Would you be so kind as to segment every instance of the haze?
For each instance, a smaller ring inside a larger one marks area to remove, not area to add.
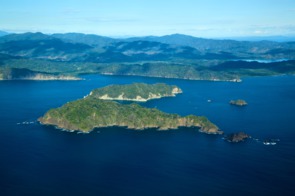
[[[129,0],[82,0],[66,0],[62,1],[56,0],[46,0],[42,1],[36,0],[2,0],[0,4],[0,30],[11,32],[35,32],[40,31],[44,33],[61,33],[72,32],[89,33],[110,36],[134,36],[157,35],[164,35],[178,33],[186,34],[201,37],[232,37],[255,36],[273,36],[277,35],[288,36],[295,36],[295,0],[225,0],[221,1],[217,0],[208,0],[204,1],[198,0]]]

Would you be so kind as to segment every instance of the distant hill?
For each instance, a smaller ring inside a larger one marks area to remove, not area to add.
[[[282,42],[291,42],[295,41],[295,35],[293,36],[259,36],[243,37],[231,37],[225,38],[223,39],[227,39],[239,41],[247,41],[254,42],[261,41],[265,41]]]
[[[0,37],[0,67],[19,68],[24,68],[33,71],[55,74],[65,74],[76,75],[90,73],[94,73],[120,75],[135,75],[153,77],[180,78],[183,79],[225,81],[239,81],[239,77],[248,76],[289,74],[294,74],[295,42],[285,42],[261,41],[257,42],[226,40],[219,40],[198,38],[191,36],[178,34],[156,37],[157,36],[141,37],[137,37],[125,39],[117,39],[94,35],[89,35],[76,33],[47,35],[42,33],[25,33],[23,34],[10,34]]]
[[[0,37],[3,36],[10,34],[9,33],[4,31],[0,31]]]
[[[199,38],[191,36],[179,34],[172,34],[174,35],[169,35],[158,37],[153,36],[145,37],[138,37],[126,39],[126,41],[136,41],[141,40],[158,42],[167,44],[181,46],[188,46],[196,49],[203,52],[211,52],[216,53],[216,52],[239,53],[258,53],[262,54],[272,49],[285,48],[295,50],[295,45],[288,43],[282,43],[270,41],[261,41],[257,42],[243,41],[237,41],[226,39],[223,40]]]
[[[177,34],[158,37],[151,36],[149,37],[137,37],[125,39],[116,39],[100,36],[74,33],[46,35],[41,33],[25,33],[23,34],[11,34],[0,37],[0,53],[29,57],[46,58],[53,60],[65,60],[102,63],[109,62],[128,62],[152,60],[160,60],[187,59],[204,59],[208,60],[217,59],[221,60],[236,59],[294,59],[295,53],[295,42],[286,42],[282,43],[267,41],[253,42],[226,40],[219,40],[198,38],[191,36]]]
[[[75,43],[66,43],[59,39],[40,33],[27,33],[23,34],[12,34],[0,37],[0,53],[12,55],[17,56],[42,58],[52,60],[68,60],[77,55],[83,52],[92,48],[91,46],[85,44]]]
[[[193,48],[203,53],[223,54],[232,54],[224,58],[232,58],[235,56],[254,56],[254,58],[258,54],[263,56],[263,58],[271,55],[268,51],[280,49],[287,50],[291,50],[292,56],[294,53],[295,48],[295,44],[291,40],[281,36],[271,37],[265,37],[265,40],[261,37],[253,37],[250,41],[227,39],[207,39],[201,38],[180,34],[175,34],[163,36],[131,37],[133,38],[120,39],[116,39],[102,36],[73,33],[66,34],[54,34],[51,36],[75,43],[82,43],[90,45],[96,47],[107,47],[110,45],[115,44],[119,42],[131,42],[140,41],[157,42],[170,45],[175,47],[180,46]],[[212,55],[209,55],[209,58],[212,58]],[[255,53],[256,55],[248,55]],[[286,58],[290,58],[290,54],[289,56]],[[285,54],[289,52],[286,51]],[[273,56],[275,54],[271,54]]]
[[[64,34],[52,34],[51,36],[62,40],[67,42],[74,43],[81,43],[86,44],[92,46],[99,47],[103,47],[119,41],[120,40],[118,40],[111,38],[97,35],[91,34],[73,33],[68,33]]]
[[[120,62],[124,61],[128,62],[152,60],[169,60],[177,58],[181,58],[196,59],[203,58],[202,56],[203,54],[197,50],[191,47],[173,46],[168,44],[164,44],[159,42],[145,41],[135,41],[131,42],[117,42],[104,48],[104,52],[100,54],[96,53],[92,53],[87,57],[87,61],[94,62]],[[215,57],[218,58],[218,56]]]
[[[50,36],[39,32],[35,33],[27,32],[29,33],[13,34],[9,34],[0,38],[0,43],[2,43],[14,41],[27,41],[44,40],[53,40],[54,38]]]

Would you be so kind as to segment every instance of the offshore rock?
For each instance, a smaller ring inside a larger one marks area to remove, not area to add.
[[[233,133],[225,136],[225,140],[229,142],[235,142],[235,143],[244,141],[249,138],[250,138],[250,136],[243,132],[239,132],[237,133]]]
[[[247,104],[248,103],[244,100],[240,99],[236,100],[231,100],[230,103],[231,105],[242,106],[246,106]]]

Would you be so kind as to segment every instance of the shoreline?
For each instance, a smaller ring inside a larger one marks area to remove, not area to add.
[[[46,124],[42,123],[38,118],[37,123],[38,123],[43,126],[52,127],[57,130],[65,132],[81,134],[88,134],[93,132],[97,129],[101,129],[116,128],[127,130],[136,131],[140,132],[143,131],[153,130],[157,132],[168,132],[172,130],[187,129],[193,129],[200,133],[210,135],[222,135],[224,134],[222,131],[218,130],[218,132],[208,132],[203,130],[202,127],[194,126],[187,127],[185,126],[181,126],[174,128],[160,129],[162,128],[156,127],[137,128],[131,128],[127,126],[112,125],[108,126],[104,126],[94,127],[91,131],[71,130],[59,127],[58,125],[48,124]]]

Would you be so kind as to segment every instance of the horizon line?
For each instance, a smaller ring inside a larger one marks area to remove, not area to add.
[[[235,36],[237,35],[229,36],[219,36],[221,37],[215,36],[207,36],[209,37],[203,36],[198,36],[190,34],[180,33],[175,33],[156,35],[151,34],[141,35],[108,35],[93,33],[77,32],[73,31],[63,32],[58,32],[46,33],[38,30],[34,31],[24,31],[4,30],[0,30],[0,32],[7,33],[8,35],[11,34],[15,34],[36,33],[41,33],[45,35],[62,34],[75,34],[92,35],[106,37],[117,39],[124,38],[146,37],[160,37],[176,35],[180,35],[192,37],[196,38],[211,39],[231,39],[235,40],[236,39],[240,40],[247,39],[257,39],[259,40],[265,38],[270,38],[274,39],[276,38],[287,39],[291,39],[295,41],[295,34],[293,35],[290,34],[286,35],[281,34],[271,35],[253,35]]]

